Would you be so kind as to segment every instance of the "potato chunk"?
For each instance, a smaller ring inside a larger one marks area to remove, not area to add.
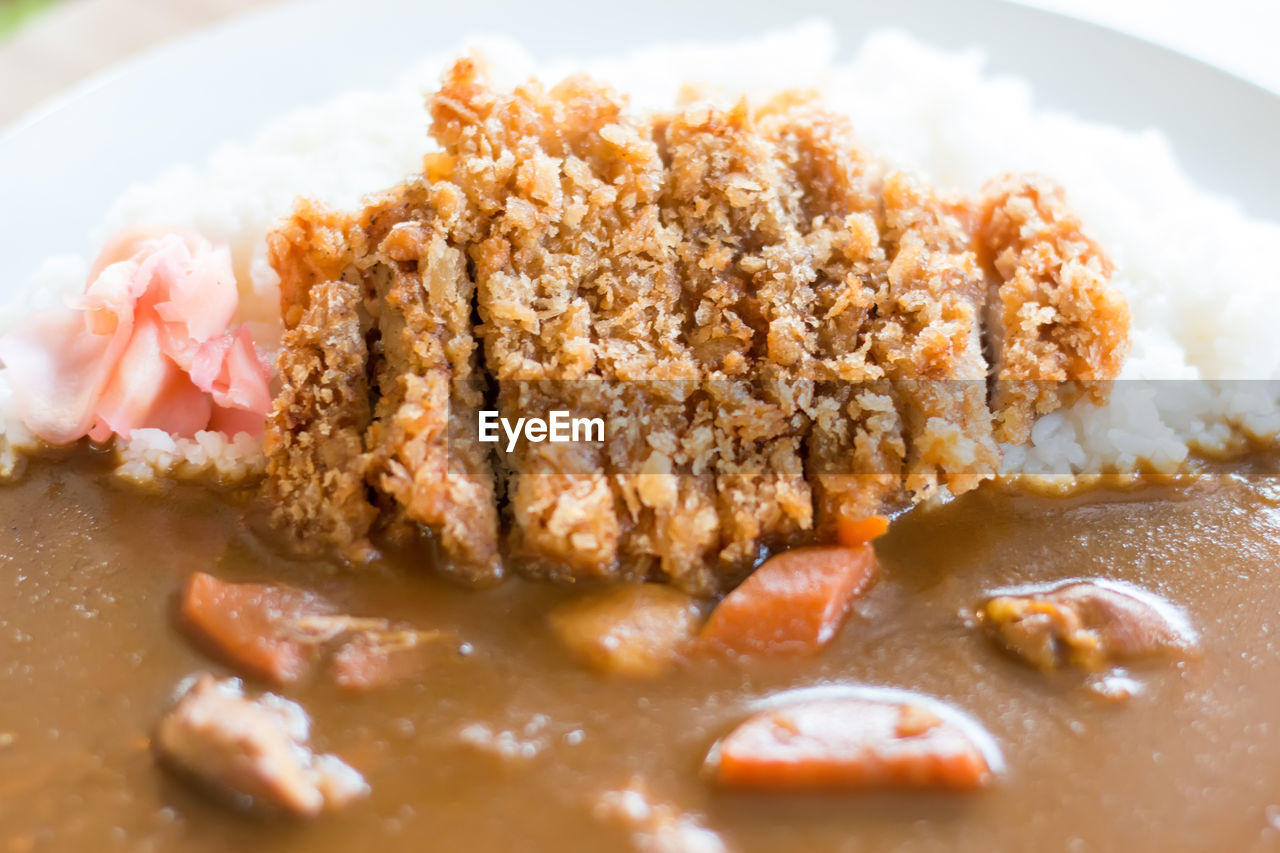
[[[700,620],[699,610],[693,598],[670,587],[651,584],[618,587],[603,593],[590,595],[560,605],[550,616],[552,629],[564,646],[582,662],[599,671],[632,677],[649,677],[659,674],[676,661],[697,630]]]

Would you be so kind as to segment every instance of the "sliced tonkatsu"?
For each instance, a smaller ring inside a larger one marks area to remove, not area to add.
[[[1100,399],[1119,369],[1129,334],[1125,302],[1108,283],[1110,264],[1051,184],[1037,177],[1004,177],[975,198],[939,190],[916,174],[891,167],[862,150],[847,119],[824,109],[813,96],[785,93],[760,105],[692,103],[666,113],[642,114],[607,87],[577,76],[552,87],[495,88],[471,60],[461,60],[428,101],[437,150],[425,159],[423,174],[368,200],[359,214],[340,214],[304,201],[270,239],[288,330],[280,359],[283,386],[268,428],[268,493],[295,541],[353,556],[373,554],[371,541],[439,543],[446,572],[475,585],[494,582],[508,565],[527,575],[563,580],[657,580],[703,595],[731,587],[772,551],[838,538],[841,528],[883,511],[962,494],[999,472],[1002,442],[1024,442],[1032,418],[1068,402],[1072,380]],[[486,410],[510,422],[559,412],[605,424],[602,437],[577,441],[480,441],[479,415]]]

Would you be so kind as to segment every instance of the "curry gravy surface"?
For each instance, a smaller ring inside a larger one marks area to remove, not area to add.
[[[1093,493],[1072,500],[1049,500],[984,488],[939,510],[903,517],[877,545],[883,571],[828,650],[812,661],[702,662],[650,681],[624,681],[583,670],[557,645],[545,623],[548,607],[579,590],[513,581],[487,593],[466,592],[432,577],[425,565],[389,565],[355,573],[281,559],[251,533],[237,500],[186,484],[147,494],[115,481],[100,457],[82,450],[61,460],[34,462],[20,482],[0,489],[0,649],[0,836],[10,849],[299,850],[625,850],[627,832],[592,815],[596,796],[639,778],[654,798],[696,813],[735,850],[1250,849],[1280,845],[1280,725],[1280,589],[1275,582],[1280,540],[1280,476],[1258,464],[1181,487]],[[320,591],[352,614],[383,616],[453,633],[420,682],[353,697],[320,681],[276,691],[300,702],[312,716],[315,748],[335,753],[362,772],[374,791],[369,799],[310,823],[243,817],[156,767],[147,735],[184,677],[199,671],[230,672],[195,649],[174,627],[174,594],[194,570],[232,581],[283,582]],[[834,683],[884,685],[918,690],[952,703],[984,724],[1002,748],[1008,769],[994,788],[977,794],[750,795],[715,792],[698,775],[707,748],[746,715],[752,703],[783,689]],[[1046,676],[1005,656],[959,615],[996,587],[1087,576],[1131,581],[1183,607],[1201,635],[1203,657],[1181,663],[1156,660],[1127,668],[1144,690],[1125,704],[1102,701],[1072,670]],[[475,724],[514,734],[533,756],[506,760],[472,745],[459,733]]]

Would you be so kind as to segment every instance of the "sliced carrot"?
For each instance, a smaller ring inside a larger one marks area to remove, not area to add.
[[[712,613],[700,636],[706,647],[742,654],[814,654],[833,638],[857,595],[867,587],[876,569],[875,554],[869,545],[854,548],[831,546],[797,548],[774,555],[723,599]]]
[[[886,516],[880,515],[874,515],[859,519],[853,519],[842,516],[838,520],[836,533],[838,544],[848,547],[854,547],[866,544],[884,535],[889,530],[890,522]]]
[[[189,578],[179,601],[179,616],[182,628],[240,672],[284,684],[295,681],[307,671],[318,650],[316,643],[299,634],[296,626],[303,617],[331,612],[332,607],[314,594],[288,587],[225,583],[210,575],[197,572]]]
[[[713,749],[708,762],[713,779],[722,786],[737,789],[781,791],[792,790],[847,790],[891,788],[970,790],[987,786],[995,776],[991,760],[973,732],[959,722],[944,719],[923,703],[844,696],[800,701],[756,714],[737,727]]]

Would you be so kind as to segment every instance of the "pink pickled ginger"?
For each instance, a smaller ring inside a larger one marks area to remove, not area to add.
[[[110,241],[95,265],[84,293],[61,306],[39,313],[14,332],[0,338],[0,359],[4,362],[20,418],[35,435],[54,445],[70,443],[86,435],[99,442],[115,434],[128,437],[134,429],[153,428],[188,437],[203,429],[260,434],[271,402],[268,386],[269,373],[244,326],[230,327],[239,301],[228,248],[214,247],[198,236],[171,234],[150,240],[127,234]]]

